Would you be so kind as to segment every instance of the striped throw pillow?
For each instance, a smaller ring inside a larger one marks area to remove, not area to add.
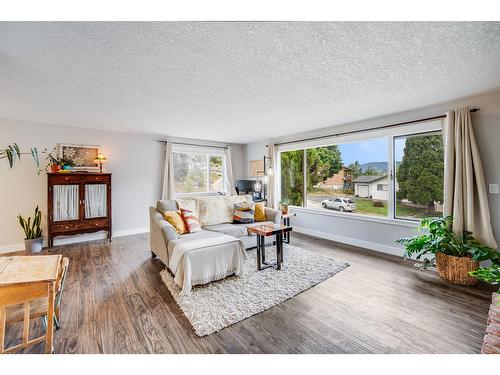
[[[182,216],[186,227],[189,233],[197,232],[201,230],[201,226],[199,220],[196,216],[191,210],[182,208],[179,210],[181,210]]]
[[[253,223],[255,222],[254,217],[254,206],[247,203],[235,203],[234,206],[233,223],[241,224],[246,223]]]

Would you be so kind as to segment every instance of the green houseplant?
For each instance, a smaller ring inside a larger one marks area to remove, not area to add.
[[[491,248],[482,244],[474,238],[471,232],[465,231],[460,235],[455,234],[451,229],[454,217],[448,216],[446,217],[434,217],[422,219],[418,228],[419,235],[407,238],[402,238],[396,241],[405,247],[405,257],[409,257],[416,256],[416,259],[421,259],[422,256],[431,255],[431,257],[425,257],[422,267],[425,268],[435,265],[438,273],[441,277],[451,282],[463,285],[474,285],[478,280],[469,273],[479,270],[479,261],[491,260],[494,265],[500,261],[500,254]]]
[[[9,168],[13,168],[16,162],[21,160],[21,155],[30,154],[35,164],[39,169],[39,161],[38,152],[37,148],[31,148],[29,152],[22,152],[17,144],[13,143],[14,144],[7,145],[4,149],[0,149],[0,159],[7,159],[9,164]]]
[[[43,246],[43,241],[41,225],[41,212],[37,206],[35,209],[35,214],[33,218],[29,217],[26,219],[19,215],[18,216],[19,223],[23,230],[25,234],[25,249],[32,252],[36,253],[41,251]]]
[[[55,147],[52,152],[48,152],[45,148],[44,153],[48,154],[47,155],[46,159],[48,162],[48,164],[45,169],[47,169],[50,165],[51,171],[52,173],[56,173],[60,171],[62,169],[69,169],[70,167],[74,167],[75,164],[73,160],[67,157],[63,157],[57,156],[57,153]]]

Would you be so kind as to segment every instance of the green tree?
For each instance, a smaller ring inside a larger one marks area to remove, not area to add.
[[[304,189],[303,178],[303,162],[304,150],[294,150],[294,151],[281,152],[281,199],[284,200],[284,199],[288,200],[290,205],[302,206],[303,202],[303,193]]]
[[[399,187],[397,194],[397,199],[407,199],[414,203],[428,206],[430,212],[434,212],[434,201],[443,202],[444,159],[444,152],[442,139],[441,135],[431,135],[429,136],[420,136],[408,137],[406,140],[402,161],[397,170],[396,174]]]
[[[304,150],[295,150],[281,153],[281,198],[289,200],[291,205],[301,206],[303,202],[304,180]],[[342,165],[341,154],[336,145],[316,148],[307,150],[307,187],[309,191],[316,185],[332,176],[340,170]]]
[[[352,170],[353,179],[355,179],[362,175],[362,171],[361,166],[358,160],[356,160],[356,161],[348,165],[348,168]]]
[[[341,153],[336,145],[329,146],[309,149],[307,151],[307,182],[308,192],[315,185],[328,179],[340,171],[342,164]]]
[[[362,171],[361,175],[368,176],[376,176],[385,174],[381,171],[371,166],[368,167]]]

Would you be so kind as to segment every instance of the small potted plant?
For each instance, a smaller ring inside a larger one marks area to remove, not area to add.
[[[282,214],[287,215],[289,211],[289,207],[290,201],[289,199],[283,199],[279,202]]]
[[[75,166],[75,162],[71,159],[66,157],[61,157],[60,160],[61,165],[63,170],[70,170]]]
[[[47,154],[46,160],[50,163],[47,167],[50,166],[52,174],[53,173],[58,173],[61,169],[62,164],[61,163],[61,158],[56,155],[55,152],[56,152],[54,148],[54,152],[49,153],[45,150]]]
[[[413,237],[407,238],[401,238],[395,242],[404,245],[406,250],[404,256],[409,257],[414,256],[418,259],[425,255],[434,255],[434,258],[425,258],[421,268],[427,268],[435,265],[437,271],[439,276],[453,283],[464,285],[473,285],[477,283],[477,279],[469,273],[478,270],[480,261],[490,260],[494,264],[500,260],[500,254],[491,248],[482,244],[474,238],[471,232],[465,231],[460,235],[455,234],[451,229],[453,221],[453,217],[450,216],[442,218],[426,218],[421,220],[418,230],[419,234]]]
[[[47,167],[46,168],[50,167],[52,173],[57,173],[61,171],[61,169],[64,170],[70,170],[75,164],[73,160],[69,158],[65,157],[61,157],[57,156],[56,149],[54,149],[51,153],[47,152],[47,150],[44,151],[47,155],[46,159],[49,163]]]
[[[35,209],[35,214],[34,218],[28,217],[26,221],[21,215],[18,215],[18,219],[21,226],[25,234],[25,238],[24,242],[26,251],[30,251],[34,253],[37,253],[41,251],[43,246],[43,240],[41,226],[41,212],[37,206]]]

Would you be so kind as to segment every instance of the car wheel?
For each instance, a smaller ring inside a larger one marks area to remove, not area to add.
[[[339,209],[340,212],[344,212],[345,211],[344,207],[340,206]]]
[[[327,205],[324,201],[322,204],[323,208],[327,208]]]

